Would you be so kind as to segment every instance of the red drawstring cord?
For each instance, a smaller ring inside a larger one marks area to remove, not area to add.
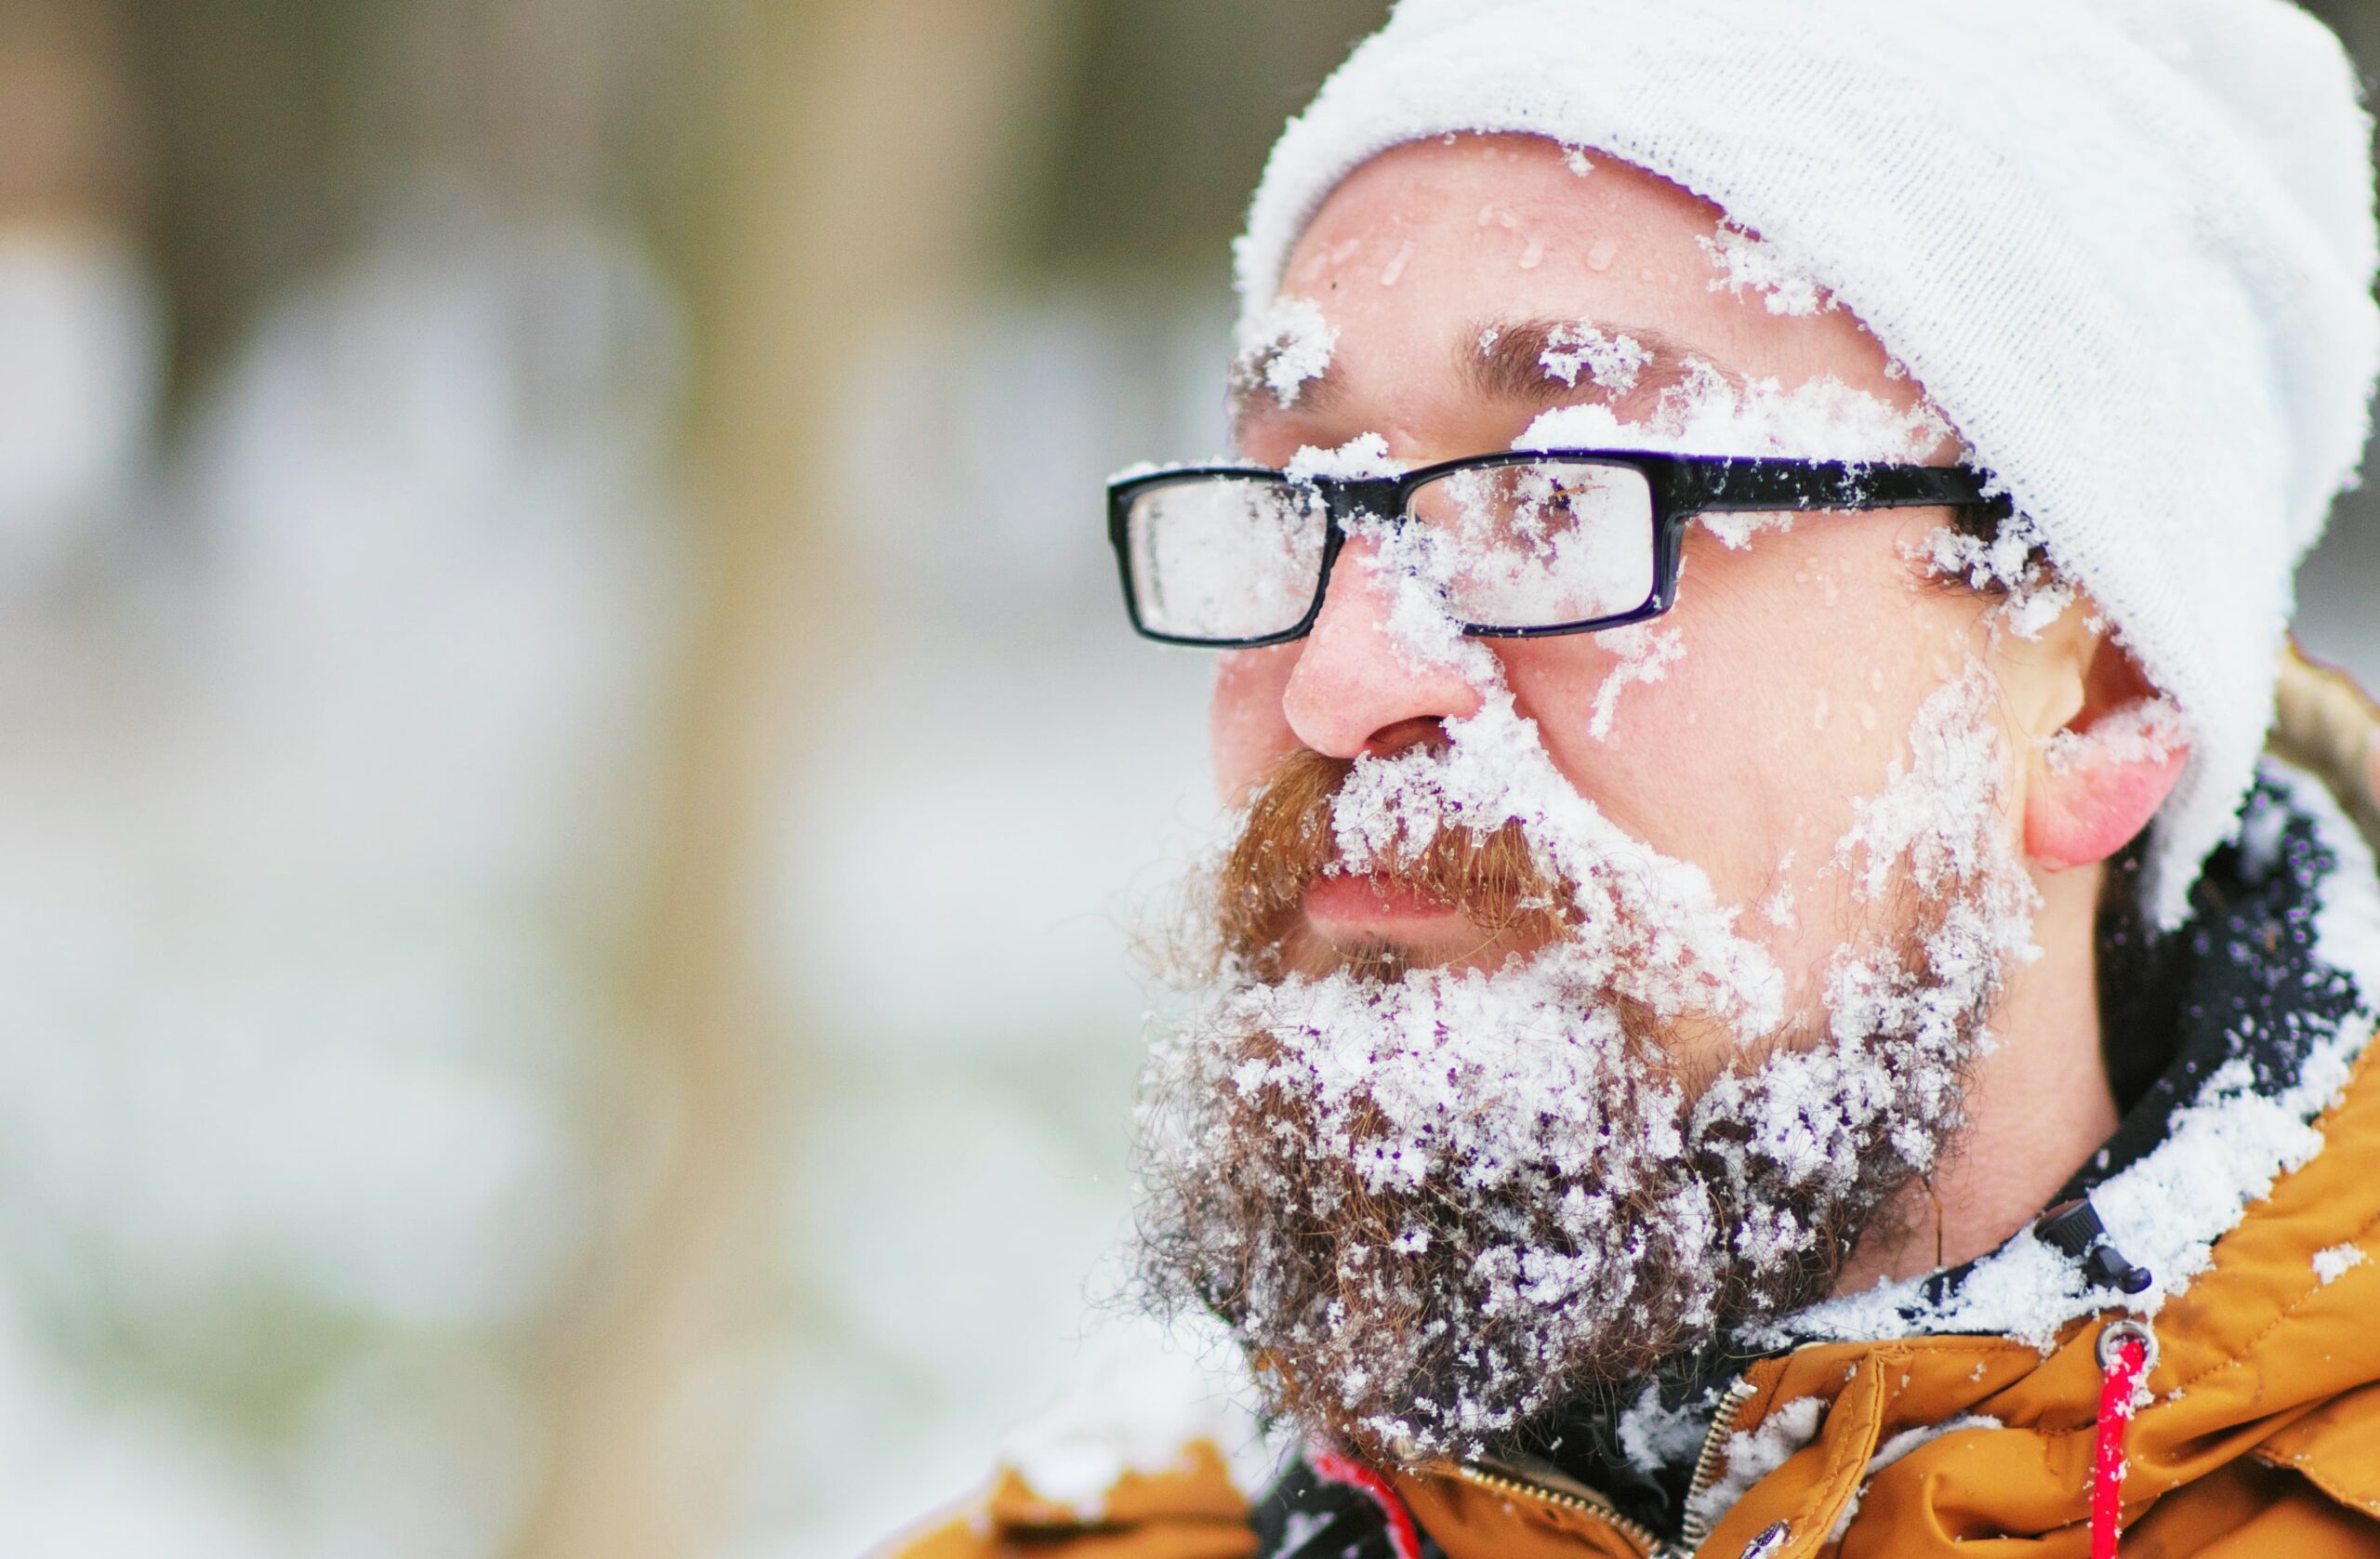
[[[1376,1471],[1341,1453],[1324,1450],[1311,1455],[1308,1463],[1318,1478],[1355,1488],[1369,1497],[1388,1520],[1389,1533],[1397,1559],[1421,1559],[1420,1533],[1414,1518],[1387,1479]]]
[[[2096,1350],[2104,1373],[2098,1411],[2091,1508],[2091,1559],[2118,1559],[2122,1492],[2126,1468],[2123,1442],[2126,1429],[2134,1415],[2135,1392],[2149,1365],[2153,1338],[2145,1327],[2130,1320],[2119,1320],[2101,1331]]]

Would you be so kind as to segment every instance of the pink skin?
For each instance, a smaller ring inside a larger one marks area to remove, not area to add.
[[[1857,799],[1880,793],[1924,698],[1978,657],[1999,681],[2012,828],[2043,901],[2034,932],[2044,957],[2016,974],[1994,1024],[2002,1042],[1978,1077],[1969,1149],[1937,1175],[1943,1261],[1978,1255],[2015,1231],[2114,1127],[2114,1110],[2098,1056],[2092,935],[2101,862],[2137,832],[2169,790],[2180,765],[2086,761],[2052,773],[2040,744],[2063,727],[2081,731],[2143,691],[2126,658],[2103,643],[2081,604],[2035,641],[1990,634],[1988,600],[1922,577],[1904,549],[1946,522],[1941,511],[1809,515],[1738,550],[1698,530],[1689,540],[1679,603],[1657,627],[1684,633],[1686,653],[1662,680],[1626,688],[1606,739],[1587,731],[1597,691],[1619,659],[1595,635],[1490,643],[1521,713],[1533,719],[1562,773],[1620,826],[1665,854],[1697,863],[1789,976],[1789,1008],[1813,1020],[1829,958],[1871,915],[1833,859]],[[1606,157],[1582,180],[1553,144],[1522,136],[1411,144],[1374,158],[1332,193],[1289,259],[1284,290],[1317,300],[1339,337],[1330,373],[1285,410],[1260,390],[1240,409],[1243,454],[1265,465],[1378,431],[1397,459],[1416,464],[1510,447],[1545,405],[1487,394],[1463,371],[1484,327],[1535,320],[1593,321],[1607,330],[1654,330],[1726,370],[1795,385],[1828,376],[1904,408],[1921,394],[1847,310],[1792,318],[1710,284],[1715,272],[1696,241],[1715,231],[1717,211],[1674,186]],[[1224,656],[1215,686],[1210,733],[1223,794],[1244,798],[1280,757],[1302,746],[1341,759],[1395,750],[1478,708],[1481,692],[1448,667],[1415,667],[1388,637],[1366,548],[1349,545],[1314,632],[1302,642]],[[1401,943],[1421,958],[1459,958],[1476,938],[1460,917],[1425,903],[1386,901],[1355,881],[1309,896],[1308,926],[1328,943]],[[1931,1214],[1905,1248],[1861,1249],[1844,1285],[1932,1268],[1937,1253]],[[1710,1026],[1682,1029],[1674,1043],[1697,1050],[1730,1042]],[[1757,908],[1784,888],[1792,924],[1775,926]],[[1547,402],[1587,398],[1548,379]]]
[[[1395,928],[1397,940],[1409,943],[1447,934],[1460,935],[1464,922],[1461,915],[1425,896],[1392,887],[1371,877],[1346,876],[1324,879],[1308,892],[1302,907],[1308,921],[1326,937],[1337,941],[1358,939],[1389,927]]]

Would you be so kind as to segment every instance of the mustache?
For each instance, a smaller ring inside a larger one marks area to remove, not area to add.
[[[1335,808],[1357,763],[1301,748],[1278,760],[1255,795],[1214,879],[1214,913],[1224,953],[1262,978],[1278,977],[1286,950],[1302,928],[1302,905],[1309,889],[1342,866]],[[1485,831],[1449,814],[1421,833],[1402,828],[1384,849],[1373,849],[1368,873],[1390,891],[1415,893],[1461,911],[1488,939],[1507,938],[1525,944],[1550,942],[1568,930],[1576,886],[1542,866],[1519,824],[1510,822]]]

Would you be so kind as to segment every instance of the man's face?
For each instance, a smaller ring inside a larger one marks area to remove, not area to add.
[[[1408,145],[1375,159],[1335,192],[1291,256],[1282,290],[1314,301],[1337,337],[1328,375],[1302,385],[1289,407],[1260,384],[1239,395],[1241,453],[1256,463],[1286,467],[1302,446],[1331,450],[1370,432],[1408,466],[1510,447],[1551,407],[1604,403],[1623,425],[1646,420],[1687,358],[1791,391],[1830,379],[1897,411],[1918,412],[1923,396],[1849,312],[1774,313],[1759,290],[1728,291],[1710,253],[1720,214],[1674,186],[1603,157],[1581,178],[1553,144],[1520,137]],[[1911,554],[1948,522],[1940,510],[1810,516],[1736,548],[1699,526],[1688,536],[1677,607],[1637,630],[1492,643],[1507,684],[1564,776],[1623,830],[1663,854],[1698,865],[1786,973],[1790,1009],[1809,1010],[1830,958],[1875,911],[1833,862],[1858,800],[1879,793],[1924,701],[1984,647],[1985,600],[1930,579]],[[1341,760],[1393,750],[1478,708],[1482,691],[1450,668],[1416,669],[1392,640],[1385,590],[1355,562],[1370,552],[1350,545],[1318,624],[1304,641],[1224,656],[1214,689],[1210,728],[1217,779],[1226,799],[1244,801],[1286,756],[1304,749]],[[1309,897],[1306,921],[1316,937],[1356,947],[1389,943],[1429,956],[1460,954],[1480,940],[1460,913],[1416,902],[1388,903],[1342,879]],[[1581,371],[1568,385],[1531,350],[1549,327],[1584,323],[1654,350],[1629,394],[1615,397]],[[1503,349],[1491,364],[1479,344],[1491,330]]]
[[[2026,650],[1993,615],[2008,603],[1940,579],[1945,510],[1719,518],[1687,535],[1676,607],[1646,626],[1532,641],[1464,641],[1451,633],[1415,531],[1357,521],[1309,636],[1224,658],[1213,694],[1213,753],[1225,798],[1250,809],[1216,886],[1223,969],[1206,1011],[1153,1063],[1143,1258],[1160,1297],[1207,1303],[1234,1324],[1286,1407],[1366,1447],[1444,1454],[1530,1438],[1577,1389],[1617,1382],[1823,1292],[1855,1241],[1933,1166],[1962,1123],[1963,1083],[2035,898],[2016,847],[2023,771],[1999,675]],[[1289,260],[1284,342],[1242,363],[1242,453],[1269,467],[1417,465],[1524,445],[1949,462],[1959,445],[1853,317],[1762,268],[1766,258],[1692,196],[1624,165],[1517,137],[1410,145],[1375,159],[1333,193]]]

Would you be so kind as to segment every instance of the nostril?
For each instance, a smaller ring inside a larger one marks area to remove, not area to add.
[[[1435,752],[1444,750],[1449,744],[1442,719],[1435,717],[1412,717],[1398,720],[1375,732],[1364,744],[1363,755],[1385,759],[1417,747]]]

